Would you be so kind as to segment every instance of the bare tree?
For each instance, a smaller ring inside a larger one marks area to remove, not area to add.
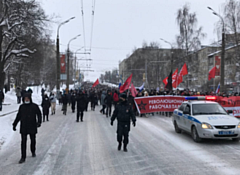
[[[200,48],[201,44],[201,39],[203,39],[206,35],[202,30],[204,29],[201,27],[197,28],[197,18],[196,13],[190,13],[190,6],[187,4],[186,4],[182,7],[184,8],[179,9],[177,13],[177,18],[176,18],[179,29],[180,34],[177,37],[177,43],[179,47],[180,48],[185,50],[186,51],[186,55],[188,55],[190,51],[194,51]]]

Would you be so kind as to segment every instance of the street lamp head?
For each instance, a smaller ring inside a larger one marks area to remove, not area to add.
[[[212,13],[217,16],[219,15],[215,12]]]
[[[211,10],[214,10],[212,8],[208,6],[207,8]]]

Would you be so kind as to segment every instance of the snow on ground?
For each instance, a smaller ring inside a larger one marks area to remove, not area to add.
[[[5,94],[5,100],[4,98],[3,108],[1,112],[0,113],[0,151],[5,145],[9,144],[8,143],[12,138],[14,134],[14,132],[12,129],[12,124],[15,118],[20,105],[21,104],[17,104],[17,99],[16,94],[14,89],[11,89],[10,91]],[[32,98],[34,103],[38,104],[39,106],[41,103],[41,87],[39,86],[31,87],[32,91],[33,90]],[[18,124],[17,131],[19,131],[19,126]]]

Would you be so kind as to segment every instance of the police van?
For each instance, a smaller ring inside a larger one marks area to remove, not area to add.
[[[179,108],[174,110],[172,119],[175,130],[176,133],[180,133],[183,131],[190,133],[192,137],[195,142],[200,142],[203,138],[212,139],[231,139],[234,141],[240,141],[240,123],[238,119],[228,114],[233,112],[231,111],[226,112],[224,108],[218,103],[213,101],[217,98],[213,96],[201,96],[199,97],[188,97],[184,98],[188,101],[183,102]]]

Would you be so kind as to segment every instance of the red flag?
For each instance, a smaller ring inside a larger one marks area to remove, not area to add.
[[[168,81],[167,82],[168,78],[167,76],[163,81],[164,84],[167,85]]]
[[[132,79],[132,73],[125,82],[120,88],[120,93],[122,93],[128,89],[129,89],[130,84]]]
[[[215,78],[216,71],[216,67],[213,67],[209,72],[208,76],[208,80],[212,80],[210,79]]]
[[[183,76],[188,74],[187,66],[186,63],[185,63],[182,68],[179,74]]]
[[[137,91],[134,86],[132,82],[131,89],[130,90],[133,97],[136,97],[137,93]]]
[[[177,80],[177,87],[181,82],[182,84],[183,78],[183,76],[188,74],[188,72],[186,62],[181,69],[178,75]]]
[[[98,85],[99,83],[99,81],[98,78],[92,86],[92,88]]]
[[[178,71],[178,67],[172,75],[172,87],[175,88],[177,87],[177,83]]]

